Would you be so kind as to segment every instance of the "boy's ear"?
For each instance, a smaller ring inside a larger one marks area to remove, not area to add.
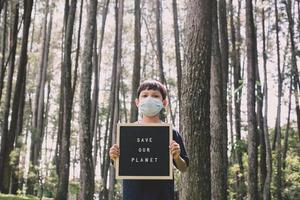
[[[135,102],[135,103],[138,108],[139,103],[139,99],[137,98],[136,97]]]
[[[164,100],[163,101],[163,106],[166,107],[168,106],[168,100],[166,99]]]

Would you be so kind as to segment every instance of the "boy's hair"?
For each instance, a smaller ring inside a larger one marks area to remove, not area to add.
[[[156,90],[160,92],[164,101],[166,99],[166,95],[167,93],[166,88],[161,82],[154,80],[147,80],[140,84],[140,85],[137,91],[137,98],[138,98],[141,92],[145,90]]]

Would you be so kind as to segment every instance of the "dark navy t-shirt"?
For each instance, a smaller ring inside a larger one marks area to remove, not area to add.
[[[173,200],[174,198],[174,180],[123,180],[123,200]],[[175,140],[180,146],[180,150],[181,150],[180,154],[181,158],[185,160],[187,166],[189,165],[189,161],[186,150],[184,146],[183,141],[181,136],[177,131],[173,129],[173,140]],[[176,166],[175,162],[173,160],[173,164]]]

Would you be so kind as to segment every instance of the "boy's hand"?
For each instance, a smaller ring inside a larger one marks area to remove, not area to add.
[[[172,155],[174,160],[177,160],[180,156],[180,145],[173,140],[172,141],[169,147],[170,149],[170,151]]]
[[[111,160],[115,161],[116,159],[117,158],[118,158],[120,154],[119,147],[117,144],[115,144],[110,148],[109,155]]]

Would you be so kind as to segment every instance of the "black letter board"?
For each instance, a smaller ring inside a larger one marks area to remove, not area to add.
[[[133,123],[128,123],[126,124],[118,124],[117,143],[120,148],[120,157],[116,161],[116,179],[123,179],[173,179],[172,166],[172,157],[169,150],[169,146],[172,139],[172,128],[170,124],[160,123],[143,124]]]

